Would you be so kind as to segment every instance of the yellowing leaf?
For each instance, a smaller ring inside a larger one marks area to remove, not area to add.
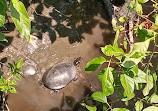
[[[30,39],[31,25],[30,20],[24,5],[21,1],[17,0],[11,0],[10,2],[10,6],[11,16],[14,22],[14,23],[18,29],[21,35],[25,37],[24,38],[28,41],[30,41]]]
[[[121,83],[125,91],[124,92],[124,96],[128,97],[127,98],[127,100],[129,100],[133,98],[134,96],[134,82],[133,78],[132,78],[125,74],[122,74],[120,79],[121,81]]]
[[[154,94],[154,96],[153,94],[150,100],[150,103],[158,103],[158,95]]]
[[[136,111],[141,111],[143,107],[143,103],[141,101],[137,101],[135,104],[135,107]]]
[[[155,16],[153,16],[155,20],[155,25],[158,26],[158,14],[157,13],[153,15]]]
[[[144,109],[142,110],[145,111],[158,111],[158,107],[154,106],[150,106]]]
[[[147,83],[144,89],[143,90],[143,94],[144,96],[148,95],[150,91],[153,87],[154,86],[153,82],[153,78],[152,75],[147,75],[146,78]]]
[[[139,3],[143,4],[149,1],[150,0],[138,0]]]
[[[139,1],[136,0],[135,6],[135,10],[138,14],[142,15],[143,11],[142,9],[142,5],[137,2]]]

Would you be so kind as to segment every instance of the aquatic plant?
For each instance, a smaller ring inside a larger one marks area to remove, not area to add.
[[[157,83],[157,75],[155,71],[151,70],[154,67],[151,61],[154,56],[157,56],[156,48],[157,46],[156,42],[157,38],[157,34],[156,30],[158,29],[158,16],[157,12],[158,8],[157,6],[158,4],[155,0],[150,0],[153,3],[153,11],[146,15],[143,15],[143,10],[142,5],[149,1],[149,0],[131,0],[129,4],[125,4],[130,13],[134,12],[138,16],[136,24],[133,20],[133,18],[129,18],[132,16],[120,16],[117,20],[113,18],[112,23],[114,30],[116,33],[113,45],[106,45],[105,47],[101,47],[101,51],[106,57],[101,56],[95,58],[88,62],[85,68],[85,72],[88,73],[98,70],[102,64],[107,63],[107,67],[100,71],[98,78],[102,85],[102,90],[100,93],[99,91],[95,92],[91,95],[91,99],[102,103],[103,111],[109,111],[107,110],[116,111],[129,111],[129,109],[123,108],[113,108],[113,104],[119,101],[123,101],[128,107],[129,101],[135,102],[135,111],[158,111],[158,106]],[[113,95],[115,91],[118,92],[121,98],[116,98],[116,100],[108,101],[108,96]],[[84,106],[90,111],[96,111],[98,106],[92,105],[87,105],[84,103],[80,104]],[[134,42],[133,36],[139,37],[139,42]],[[141,98],[137,95],[135,93],[136,90],[144,96]],[[118,42],[119,37],[123,39],[122,46]],[[149,51],[149,46],[150,44],[154,45],[152,51]],[[149,17],[150,15],[154,15],[153,17],[155,21],[154,23]],[[128,30],[127,28],[128,25]]]

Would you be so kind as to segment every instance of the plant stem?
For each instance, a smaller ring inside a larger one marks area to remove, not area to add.
[[[149,64],[153,56],[155,51],[155,46],[154,48],[151,55],[150,56],[149,60],[145,68],[144,67],[144,72],[148,66],[149,68]]]
[[[158,4],[156,1],[152,0],[149,0],[152,2],[156,4],[157,6]]]
[[[7,82],[11,81],[9,80],[14,77],[14,74],[10,74],[10,75],[6,80]]]
[[[109,111],[107,110],[112,109],[112,107],[109,103],[105,103],[107,104],[109,108],[106,110]]]

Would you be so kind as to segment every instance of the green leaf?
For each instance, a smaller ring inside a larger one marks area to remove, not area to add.
[[[131,111],[125,108],[115,108],[110,111]]]
[[[121,30],[123,30],[122,26],[119,26],[117,29],[115,36],[115,38],[113,46],[114,54],[112,55],[116,56],[117,59],[121,60],[122,58],[123,53],[124,53],[123,49],[118,47],[118,42],[117,44],[118,40],[119,34]]]
[[[113,48],[114,47],[110,45],[106,45],[106,46],[101,48],[101,51],[107,56],[112,56],[115,52]]]
[[[145,53],[147,52],[149,45],[151,39],[149,39],[143,42],[134,43],[132,51],[126,54],[125,57],[126,57],[122,64],[121,65],[126,68],[131,68],[138,64],[142,59],[144,57],[145,57],[146,54]]]
[[[142,5],[137,2],[139,1],[136,0],[135,6],[135,10],[138,14],[142,15],[143,11],[142,9]]]
[[[157,91],[157,76],[156,72],[152,72],[153,79],[154,83],[154,93],[158,92]]]
[[[150,38],[158,36],[157,35],[157,33],[155,31],[143,28],[142,29],[138,28],[137,29],[137,34],[140,41],[144,41]]]
[[[114,29],[114,31],[117,27],[117,23],[116,19],[112,19],[112,25]]]
[[[122,48],[117,47],[117,45],[113,46],[109,45],[104,46],[106,47],[101,48],[101,51],[107,56],[112,56],[113,55],[117,57],[122,55],[124,52]],[[116,47],[115,48],[115,46],[116,46]],[[121,59],[121,58],[120,57],[120,59]]]
[[[16,85],[16,81],[14,80],[10,80],[8,83],[8,85]]]
[[[123,16],[119,18],[119,21],[123,23],[127,20],[127,19],[128,18]]]
[[[137,65],[135,66],[130,70],[133,72],[134,76],[137,76],[138,74],[138,68],[139,70],[138,65]]]
[[[158,103],[158,95],[155,94],[151,96],[150,103]]]
[[[133,78],[136,84],[137,83],[146,83],[147,82],[146,79],[146,73],[139,69],[138,70],[137,76],[136,76]]]
[[[127,49],[127,41],[125,37],[124,38],[123,42],[124,48],[126,51]]]
[[[14,72],[14,66],[10,63],[8,63],[9,66],[12,72]]]
[[[81,103],[81,105],[85,107],[90,111],[96,111],[97,110],[96,106],[91,106],[84,104],[86,103]]]
[[[109,107],[106,103],[103,103],[103,111],[106,111]]]
[[[124,96],[128,97],[127,98],[127,100],[129,100],[133,98],[134,96],[134,82],[133,78],[130,77],[125,74],[122,74],[120,80],[121,78],[121,83],[124,89]]]
[[[7,42],[9,40],[6,40],[4,34],[0,33],[0,41],[6,41]]]
[[[150,0],[138,0],[139,3],[143,4],[149,1]]]
[[[21,80],[21,78],[19,74],[16,74],[13,76],[19,80]]]
[[[146,73],[139,69],[138,68],[138,72],[137,75],[133,78],[134,80],[135,86],[136,84],[136,89],[139,90],[140,90],[141,86],[140,88],[140,83],[146,83]]]
[[[153,17],[154,17],[155,21],[155,25],[158,26],[158,14],[156,12]]]
[[[0,77],[3,76],[4,73],[1,71],[0,72]]]
[[[148,95],[150,91],[153,87],[153,79],[152,75],[147,74],[146,77],[147,84],[146,85],[144,89],[143,90],[143,94],[144,96]]]
[[[12,93],[17,93],[16,89],[12,86],[9,86],[9,91]]]
[[[158,111],[158,107],[154,106],[150,106],[144,109],[142,110],[145,111]]]
[[[23,58],[21,58],[17,63],[17,67],[19,70],[22,66]]]
[[[122,59],[122,56],[124,53],[123,49],[118,47],[113,47],[114,51],[115,49],[114,57],[115,55],[117,59],[120,60]]]
[[[143,103],[141,101],[137,101],[135,104],[135,107],[136,111],[141,111],[143,107]]]
[[[105,62],[106,62],[106,59],[104,57],[100,56],[101,57],[97,57],[93,59],[89,62],[87,64],[85,68],[85,71],[86,73],[95,71],[100,68],[101,65]]]
[[[7,5],[6,0],[0,0],[0,10],[1,8],[0,15],[0,27],[4,26],[5,18],[7,9]]]
[[[101,70],[98,75],[99,82],[100,81],[102,81],[102,78],[104,77],[102,77],[104,74],[106,70],[106,68],[102,70]],[[115,69],[111,67],[109,67],[110,71],[113,73],[114,73],[115,76],[115,73],[119,72]]]
[[[105,94],[101,92],[94,92],[91,96],[93,99],[94,100],[104,103],[107,103],[107,99]]]
[[[15,25],[18,29],[21,35],[25,37],[24,38],[28,41],[30,41],[30,39],[31,25],[30,20],[24,5],[21,1],[17,0],[11,0],[10,3],[10,8],[11,16],[13,20]]]
[[[109,68],[105,68],[105,71],[103,75],[102,76],[102,87],[103,93],[107,96],[113,94],[114,90],[113,84],[114,80],[113,75],[111,71],[111,67],[107,67]]]

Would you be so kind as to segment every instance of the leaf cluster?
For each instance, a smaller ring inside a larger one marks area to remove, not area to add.
[[[7,67],[9,67],[11,72],[7,78],[6,79],[3,77],[3,73],[1,70],[0,75],[0,90],[6,93],[9,91],[9,92],[13,93],[17,93],[17,92],[14,86],[12,85],[16,85],[16,80],[14,78],[18,79],[19,81],[21,78],[19,74],[21,73],[21,71],[22,63],[23,59],[20,59],[16,64],[14,61],[14,64],[8,63],[9,66]]]
[[[29,42],[30,40],[31,24],[30,20],[24,5],[21,1],[17,0],[10,0],[10,7],[7,6],[7,4],[6,0],[0,0],[0,11],[1,9],[0,14],[0,27],[4,27],[4,26],[6,15],[8,8],[10,8],[11,17],[15,25],[18,29],[21,35]],[[0,33],[0,41],[6,41],[5,36],[4,38],[4,34]]]
[[[85,68],[85,72],[88,73],[98,70],[101,66],[101,65],[105,63],[109,65],[99,72],[98,77],[98,78],[102,85],[102,92],[95,92],[91,95],[91,99],[101,102],[103,105],[103,110],[120,111],[129,111],[129,109],[123,108],[113,108],[109,103],[107,97],[110,95],[114,94],[115,90],[119,92],[120,96],[119,100],[124,101],[127,106],[130,100],[136,99],[135,108],[136,111],[157,111],[158,109],[158,104],[157,85],[156,83],[157,79],[157,74],[153,71],[150,70],[151,65],[150,61],[155,52],[154,53],[154,49],[153,52],[148,51],[149,49],[149,45],[152,43],[150,42],[154,43],[154,47],[157,47],[156,43],[157,33],[154,29],[156,29],[152,27],[156,27],[158,23],[158,15],[155,10],[158,10],[156,9],[151,13],[155,13],[153,17],[155,20],[155,22],[153,22],[148,19],[149,14],[145,17],[146,21],[141,23],[137,26],[133,26],[131,30],[132,30],[136,32],[136,36],[139,38],[140,42],[133,43],[132,45],[132,49],[129,51],[127,50],[129,42],[127,42],[127,38],[124,37],[123,44],[124,47],[121,48],[118,43],[118,39],[120,35],[120,31],[122,33],[126,33],[125,28],[124,26],[118,25],[116,20],[112,20],[113,27],[116,32],[115,39],[113,45],[105,45],[107,46],[101,48],[102,53],[106,56],[105,57],[101,56],[100,57],[96,57],[89,62],[87,64]],[[136,14],[144,19],[143,12],[142,4],[143,4],[149,1],[150,0],[131,0],[130,4],[125,4],[130,11],[134,11],[138,13]],[[81,104],[84,106],[90,111],[96,111],[98,107],[91,105],[93,106],[89,106],[85,104]],[[140,98],[135,95],[135,90],[139,91],[143,94],[144,98]],[[120,22],[125,23],[129,18],[124,17],[120,17],[119,20]],[[149,61],[146,63],[143,62],[144,59],[148,57],[149,56],[150,57]],[[152,25],[153,26],[147,27],[146,25],[148,20]],[[116,64],[118,68],[115,68],[111,67],[111,64]],[[145,108],[144,103],[148,104],[150,106]],[[158,3],[154,3],[154,9],[156,6]],[[104,104],[105,104],[109,107],[104,108]],[[145,64],[145,68],[140,67],[141,65],[144,66]],[[107,55],[110,59],[106,59]],[[155,91],[151,92],[152,88]]]

